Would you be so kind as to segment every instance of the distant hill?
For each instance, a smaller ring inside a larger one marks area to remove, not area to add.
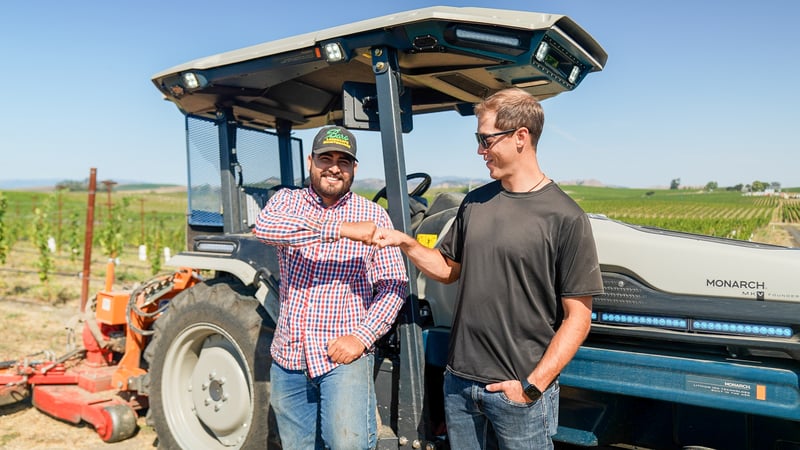
[[[66,181],[62,179],[15,179],[13,180],[0,180],[0,190],[14,190],[47,191],[53,190],[57,184]],[[488,178],[474,178],[454,176],[432,176],[432,188],[476,187],[493,181]],[[171,190],[185,190],[185,185],[180,185],[161,183],[150,183],[133,180],[114,180],[118,183],[112,188],[116,191]],[[376,191],[385,186],[385,180],[377,178],[370,178],[360,179],[356,178],[353,185],[354,189]],[[561,185],[577,185],[597,187],[603,187],[607,185],[597,179],[585,179],[583,180],[556,180]],[[100,179],[96,190],[100,191],[105,189]]]
[[[491,179],[481,179],[464,177],[448,176],[441,177],[439,176],[431,176],[432,180],[431,187],[436,188],[447,188],[469,186],[476,187],[488,183]],[[383,179],[374,178],[360,179],[356,178],[353,184],[354,189],[363,190],[369,190],[376,191],[384,187],[386,183]]]
[[[468,186],[475,187],[491,182],[492,180],[488,178],[473,178],[453,176],[432,176],[432,188],[445,188],[464,187]],[[370,178],[361,180],[356,179],[353,184],[355,189],[376,190],[385,186],[384,179]],[[583,180],[556,180],[559,185],[573,185],[597,187],[606,187],[604,183],[595,179],[587,179]]]
[[[586,179],[584,180],[558,180],[557,183],[561,185],[577,185],[581,186],[602,187],[607,186],[602,182],[598,180],[594,179]]]
[[[54,190],[57,184],[71,180],[57,179],[15,179],[11,180],[0,180],[0,190],[48,191]],[[113,180],[117,183],[113,187],[113,191],[150,190],[173,189],[185,188],[185,185],[180,185],[161,183],[150,183],[132,180]],[[102,183],[102,180],[97,180],[97,191],[105,191],[105,187]],[[83,181],[88,183],[88,179]]]
[[[11,180],[0,180],[0,189],[5,190],[46,190],[53,189],[55,185],[64,180],[58,179],[13,179]]]

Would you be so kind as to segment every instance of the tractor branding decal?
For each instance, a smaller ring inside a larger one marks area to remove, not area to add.
[[[711,279],[706,279],[706,286],[721,288],[731,288],[757,290],[765,290],[765,284],[763,281],[733,280]]]
[[[766,283],[762,281],[743,280],[706,279],[706,287],[719,288],[728,288],[741,289],[741,295],[747,297],[753,297],[757,300],[761,301],[765,300]]]

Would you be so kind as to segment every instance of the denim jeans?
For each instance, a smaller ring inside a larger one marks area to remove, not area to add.
[[[525,449],[536,450],[553,448],[552,436],[556,434],[560,388],[557,381],[547,388],[539,400],[532,403],[521,403],[509,400],[503,392],[490,392],[485,389],[486,384],[464,379],[446,371],[444,379],[445,414],[449,441],[452,449],[466,450],[479,449]]]
[[[314,449],[350,450],[375,448],[377,441],[376,401],[373,376],[374,355],[366,355],[349,364],[338,366],[326,374],[310,379],[305,371],[287,370],[273,362],[271,370],[271,403],[275,412],[283,450],[299,449],[303,450]]]

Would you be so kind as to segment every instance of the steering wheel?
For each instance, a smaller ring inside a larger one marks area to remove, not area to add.
[[[406,178],[407,182],[421,177],[422,181],[408,194],[411,197],[415,197],[422,196],[430,187],[432,182],[431,177],[427,173],[417,172],[418,173],[407,174]],[[386,199],[388,200],[385,186],[375,194],[372,200],[374,202],[378,202],[382,198]]]

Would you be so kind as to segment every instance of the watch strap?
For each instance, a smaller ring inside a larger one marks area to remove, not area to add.
[[[535,402],[541,397],[542,393],[536,386],[529,382],[526,377],[520,380],[524,393],[528,396],[531,401]]]

